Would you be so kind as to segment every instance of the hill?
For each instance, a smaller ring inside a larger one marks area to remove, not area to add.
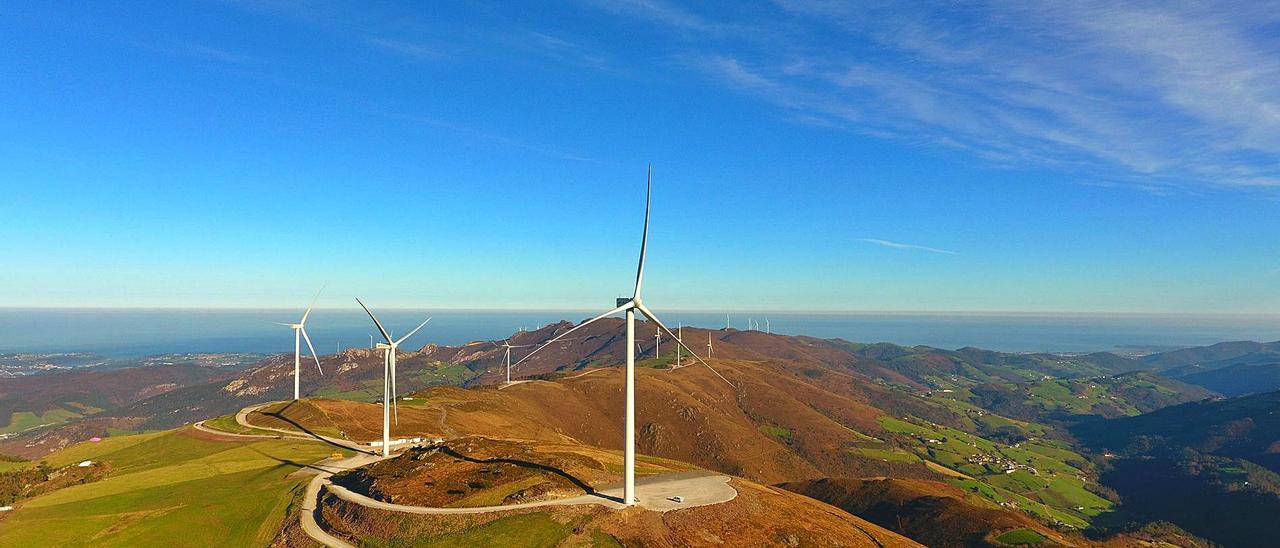
[[[1063,545],[1082,543],[1084,539],[1067,537],[1022,514],[1008,510],[964,491],[957,487],[938,482],[885,478],[877,479],[826,478],[819,480],[782,483],[780,487],[826,502],[882,526],[902,533],[931,547],[968,547],[1005,545],[995,539],[1011,533]]]
[[[1141,456],[1180,451],[1186,447],[1203,454],[1248,459],[1280,473],[1280,391],[1248,396],[1206,400],[1170,407],[1139,416],[1079,425],[1072,431],[1092,447],[1131,456]]]
[[[1180,381],[1200,386],[1227,396],[1236,396],[1280,390],[1280,362],[1254,364],[1244,363],[1208,370],[1200,370],[1178,377]]]
[[[111,438],[83,443],[47,455],[42,462],[56,468],[91,459],[104,475],[92,482],[67,486],[18,502],[12,512],[0,513],[0,546],[65,546],[74,545],[119,546],[198,545],[265,546],[272,541],[285,518],[286,510],[305,480],[289,474],[332,453],[332,446],[296,440],[236,440],[184,428],[176,430]]]
[[[758,331],[684,329],[690,341],[711,336],[717,352],[713,364],[735,383],[732,387],[699,366],[674,369],[674,346],[664,342],[662,356],[654,356],[651,341],[643,345],[639,363],[640,451],[767,484],[839,478],[889,477],[943,482],[1054,527],[1085,528],[1114,506],[1098,479],[1101,469],[1075,446],[1063,427],[1101,417],[1130,415],[1206,396],[1205,390],[1132,368],[1141,363],[1114,355],[1008,354],[972,348],[948,350],[774,335]],[[401,392],[414,399],[400,402],[401,431],[453,436],[468,435],[614,447],[621,438],[621,378],[615,368],[622,354],[620,321],[604,321],[518,365],[512,375],[522,382],[503,387],[502,353],[497,345],[484,341],[454,347],[431,345],[399,355]],[[34,458],[90,437],[130,430],[164,429],[235,411],[252,404],[289,397],[292,357],[279,356],[212,382],[187,386],[0,442],[0,452]],[[291,429],[301,426],[326,435],[368,441],[379,437],[381,383],[381,354],[364,348],[321,358],[326,375],[305,377],[303,386],[313,399],[265,409],[252,418],[259,424]],[[514,335],[512,344],[537,344],[572,326],[565,321]]]
[[[1174,406],[1143,415],[1078,425],[1072,431],[1096,451],[1114,456],[1101,480],[1119,493],[1125,502],[1111,515],[1099,517],[1100,526],[1137,520],[1164,520],[1176,522],[1190,532],[1227,545],[1263,546],[1279,529],[1270,517],[1280,511],[1280,422],[1280,391],[1256,395],[1203,401]],[[1191,499],[1199,502],[1193,505],[1185,504]]]
[[[0,378],[0,434],[13,434],[48,425],[56,424],[134,403],[179,388],[205,383],[230,373],[224,369],[191,365],[137,367],[109,370],[81,369],[49,374]]]
[[[1148,355],[1140,358],[1141,362],[1153,369],[1161,370],[1189,366],[1198,366],[1204,369],[1214,369],[1239,364],[1280,363],[1280,342],[1263,343],[1248,341],[1232,341],[1206,346],[1181,349]]]
[[[48,475],[48,470],[89,459],[93,473],[92,482],[64,481],[17,503],[15,510],[0,514],[0,546],[91,544],[97,546],[171,545],[179,538],[182,545],[314,546],[298,524],[303,487],[320,461],[336,450],[332,445],[304,439],[266,439],[211,433],[186,427],[157,433],[115,437],[58,450],[39,463],[20,463],[20,469],[0,473],[0,478]],[[621,511],[589,504],[456,515],[418,516],[356,505],[330,493],[322,498],[318,512],[328,533],[361,543],[554,546],[559,544],[620,545],[800,544],[818,546],[919,546],[914,542],[820,502],[742,479],[726,478],[734,496],[712,505],[660,511],[637,507]],[[353,472],[347,484],[395,502],[427,503],[451,496],[450,507],[464,507],[568,494],[581,487],[606,489],[618,476],[622,455],[575,443],[518,442],[471,437],[451,441],[444,451],[419,449]],[[694,466],[642,456],[640,464],[642,483],[654,473],[694,473]],[[412,476],[426,468],[430,475]],[[353,453],[338,449],[345,459]]]
[[[840,477],[896,477],[949,481],[988,499],[1027,511],[1045,520],[1085,527],[1091,516],[1106,510],[1111,503],[1088,491],[1093,465],[1063,442],[1037,439],[1005,444],[970,433],[979,427],[961,402],[929,398],[872,383],[855,374],[822,366],[717,359],[712,362],[737,386],[730,386],[700,366],[669,370],[646,368],[637,371],[638,447],[644,453],[687,462],[765,483]],[[608,368],[582,371],[550,381],[525,382],[498,390],[437,387],[415,393],[401,410],[401,434],[420,432],[519,438],[556,442],[572,441],[612,448],[621,440],[621,375]],[[315,400],[263,409],[250,417],[254,424],[276,427],[299,425],[318,432],[345,432],[355,440],[375,437],[377,432],[361,430],[361,424],[376,424],[381,412],[377,406],[346,401]],[[1001,419],[1004,425],[1033,437],[1051,432],[1051,427]],[[976,418],[995,425],[997,417],[988,414]]]

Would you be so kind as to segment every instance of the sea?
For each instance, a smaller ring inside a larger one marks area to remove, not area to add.
[[[1239,340],[1280,341],[1280,316],[1208,315],[1142,315],[832,312],[764,312],[656,311],[673,330],[679,324],[706,328],[767,329],[772,333],[842,339],[858,342],[885,342],[953,349],[970,346],[1009,352],[1072,352],[1114,351],[1137,353]],[[257,353],[292,352],[294,337],[289,327],[275,324],[297,322],[301,310],[161,309],[0,309],[0,353],[90,352],[118,360],[159,354],[240,352]],[[599,312],[555,310],[420,310],[399,309],[380,312],[379,318],[392,334],[405,333],[430,316],[430,324],[404,344],[414,349],[428,343],[456,345],[479,340],[496,340],[562,320],[578,322]],[[307,329],[320,355],[355,347],[368,347],[377,330],[361,309],[315,309],[308,320]]]

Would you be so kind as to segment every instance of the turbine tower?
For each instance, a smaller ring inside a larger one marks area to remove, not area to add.
[[[677,345],[676,350],[676,368],[679,368],[681,365],[681,350],[680,345]],[[682,329],[683,331],[682,321],[678,326],[677,332],[677,336],[678,342],[682,342]]]
[[[711,333],[708,333],[708,339],[707,350],[708,358],[711,358],[713,354],[712,336]]]
[[[656,329],[655,334],[655,349],[654,354],[655,358],[660,358],[660,345],[661,331]]]
[[[643,302],[641,298],[647,244],[652,185],[652,170],[649,166],[644,225],[633,297],[629,298],[618,298],[615,308],[582,323],[549,340],[521,359],[516,365],[528,359],[542,349],[573,332],[608,316],[621,312],[625,312],[626,338],[625,396],[624,457],[624,475],[623,504],[629,506],[635,504],[635,358],[635,315],[637,311],[643,315],[671,338],[677,340],[678,344],[685,346],[657,317]],[[698,361],[731,386],[734,385],[699,358]]]
[[[535,346],[535,345],[509,345],[509,339],[505,340],[498,346],[505,349],[504,356],[506,368],[506,384],[511,384],[511,370],[512,364],[510,359],[511,357],[511,348],[521,348]]]
[[[323,374],[316,352],[305,329],[305,323],[320,293],[319,291],[316,296],[307,308],[298,323],[289,324],[289,323],[274,322],[278,325],[289,327],[295,332],[295,365],[293,377],[294,385],[294,401],[300,399],[300,363],[301,359],[300,349],[301,341],[305,339],[312,356],[315,361],[317,369],[322,376]]]
[[[394,339],[382,325],[369,308],[357,298],[358,302],[371,318],[386,341],[386,343],[378,343],[376,347],[384,350],[383,444],[381,454],[385,457],[389,456],[391,414],[392,407],[396,405],[396,352],[399,345],[414,334],[429,322],[431,318],[424,320],[421,324],[399,339]],[[398,406],[396,412],[396,421],[398,425]]]

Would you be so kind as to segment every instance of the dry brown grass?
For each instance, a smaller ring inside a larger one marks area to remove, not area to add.
[[[865,389],[854,377],[834,371],[816,380],[800,373],[800,367],[774,362],[716,361],[714,365],[737,384],[731,387],[700,366],[671,370],[639,369],[637,373],[637,442],[640,453],[678,460],[768,483],[834,476],[843,477],[883,476],[937,478],[941,476],[919,463],[889,463],[846,450],[846,444],[863,436],[884,435],[874,418],[884,413],[864,401],[857,390]],[[622,370],[612,368],[573,378],[523,383],[505,389],[436,387],[414,394],[422,404],[403,406],[395,436],[467,436],[575,443],[618,449],[622,438]],[[351,438],[365,440],[380,437],[381,409],[378,405],[334,400],[306,400],[279,410],[286,417],[315,430],[346,431]],[[251,423],[291,428],[289,423],[255,412]],[[788,431],[786,438],[768,432]]]
[[[556,544],[564,546],[591,546],[594,540],[606,535],[626,546],[919,546],[915,542],[828,505],[791,493],[742,480],[733,480],[732,485],[739,493],[738,497],[727,503],[662,513],[635,507],[619,511],[592,505],[548,508],[458,516],[413,515],[366,508],[330,496],[323,501],[323,515],[335,533],[352,539],[377,538],[390,543],[414,544],[429,540],[467,545],[514,516],[525,516],[523,535],[533,539],[546,532],[529,528],[556,528],[560,537],[553,537]]]

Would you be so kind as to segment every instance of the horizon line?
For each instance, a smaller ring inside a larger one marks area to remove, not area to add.
[[[745,314],[824,315],[888,315],[911,316],[983,316],[1034,317],[1038,316],[1081,317],[1136,317],[1169,316],[1192,317],[1271,317],[1280,318],[1280,312],[1197,312],[1175,311],[1061,311],[1057,310],[1037,311],[995,310],[927,310],[905,309],[895,310],[873,309],[736,309],[664,308],[669,313],[718,314],[741,315]],[[303,307],[286,306],[264,307],[234,306],[0,306],[0,311],[214,311],[226,312],[247,311],[292,311]],[[407,307],[379,307],[385,311],[418,311],[431,310],[443,312],[497,312],[558,313],[598,312],[598,308],[582,307],[515,308],[493,307],[444,307],[411,306]],[[348,307],[316,307],[312,310],[348,310]],[[360,311],[355,307],[349,308],[355,311]]]

